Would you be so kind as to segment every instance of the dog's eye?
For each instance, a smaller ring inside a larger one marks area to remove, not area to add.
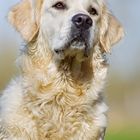
[[[58,2],[52,6],[54,7],[54,8],[59,10],[63,10],[67,8],[65,4],[62,2]]]
[[[92,7],[90,7],[88,11],[90,14],[95,16],[99,14],[98,13],[96,9]]]

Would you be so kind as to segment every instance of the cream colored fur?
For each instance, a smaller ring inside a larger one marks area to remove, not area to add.
[[[100,17],[97,19],[92,18],[95,22],[96,26],[94,28],[99,30],[92,37],[96,38],[93,49],[91,49],[91,54],[88,58],[84,59],[81,51],[71,55],[63,54],[63,59],[57,58],[52,50],[52,47],[50,41],[50,37],[45,35],[46,32],[53,34],[51,30],[46,28],[49,26],[55,26],[50,28],[54,29],[60,23],[50,23],[49,18],[45,12],[48,12],[45,6],[52,2],[52,0],[32,1],[26,0],[22,0],[22,2],[15,6],[10,13],[9,18],[11,22],[21,34],[27,43],[18,60],[18,64],[21,70],[21,74],[16,79],[12,80],[0,99],[0,140],[103,140],[103,132],[107,125],[106,113],[107,107],[104,102],[102,92],[104,85],[108,67],[104,55],[106,52],[110,52],[110,47],[118,41],[122,37],[123,31],[120,24],[107,9],[103,1],[101,0],[87,0],[87,5],[92,2],[97,5],[100,11]],[[76,8],[67,15],[76,14],[77,10],[83,11],[83,0],[77,0],[78,4],[73,0],[71,6],[76,5]],[[52,14],[60,15],[56,11]],[[80,53],[81,58],[77,57]],[[44,22],[48,17],[48,21]],[[62,35],[66,34],[63,31]],[[68,4],[71,2],[68,0]],[[55,46],[61,42],[57,43]]]

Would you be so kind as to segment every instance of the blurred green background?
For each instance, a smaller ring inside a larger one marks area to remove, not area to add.
[[[109,62],[110,62],[110,66],[106,88],[105,93],[106,98],[108,106],[110,107],[108,117],[108,122],[109,124],[106,135],[106,140],[140,140],[140,10],[140,0],[135,0],[131,1],[125,0],[106,0],[110,9],[116,16],[121,22],[125,29],[125,37],[117,46],[113,47],[112,54],[108,56]],[[16,57],[18,56],[19,50],[24,44],[20,37],[12,27],[8,24],[6,16],[8,12],[10,7],[20,0],[1,0],[0,9],[0,89],[1,91],[5,88],[9,81],[10,81],[11,77],[16,76],[17,71],[15,63]]]

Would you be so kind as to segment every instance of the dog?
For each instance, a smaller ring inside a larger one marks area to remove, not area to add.
[[[21,72],[19,76],[10,82],[9,86],[3,92],[0,98],[0,140],[103,140],[106,127],[107,127],[107,110],[108,108],[104,102],[103,94],[103,90],[107,73],[108,65],[106,58],[106,54],[110,53],[111,47],[119,41],[123,36],[123,29],[120,23],[112,14],[108,9],[104,0],[21,0],[18,4],[13,7],[9,13],[8,17],[10,22],[22,36],[26,43],[17,60],[18,68],[19,66]]]

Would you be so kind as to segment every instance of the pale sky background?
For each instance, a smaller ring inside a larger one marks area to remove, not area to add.
[[[113,48],[112,53],[109,57],[109,60],[111,64],[111,70],[114,70],[128,77],[135,74],[135,73],[140,71],[140,0],[106,0],[108,3],[108,5],[111,10],[121,22],[125,29],[125,38],[117,45]],[[7,41],[10,39],[17,42],[18,45],[22,44],[22,41],[21,41],[19,36],[13,28],[9,25],[6,17],[9,10],[11,6],[18,2],[20,0],[0,0],[1,1],[0,8],[0,41]],[[0,51],[4,51],[3,50],[5,46],[0,46]]]

